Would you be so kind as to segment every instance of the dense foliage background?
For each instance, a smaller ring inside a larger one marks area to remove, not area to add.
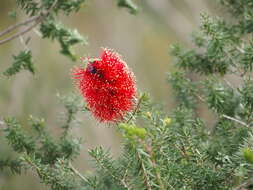
[[[224,189],[250,189],[252,181],[253,146],[251,124],[252,126],[252,45],[251,41],[252,25],[252,2],[247,0],[222,0],[210,3],[202,1],[145,1],[135,2],[124,0],[107,2],[63,1],[43,0],[39,3],[31,0],[19,0],[12,6],[8,0],[2,5],[3,30],[9,25],[31,17],[38,26],[27,34],[3,45],[5,37],[0,43],[2,69],[0,98],[1,108],[1,152],[0,163],[2,188],[11,189],[28,189],[32,187],[58,189]],[[136,109],[126,117],[125,122],[106,128],[92,119],[84,103],[74,91],[69,71],[73,66],[73,61],[77,61],[83,55],[96,55],[101,46],[108,46],[122,53],[125,60],[134,71],[138,80],[139,98]],[[174,61],[169,61],[169,43],[179,42],[185,45],[173,45],[170,49]],[[147,94],[140,91],[150,91],[152,101]],[[137,15],[129,15],[137,13],[137,5],[140,10]],[[166,76],[170,85],[166,85]],[[75,45],[75,53],[71,48]],[[190,39],[194,27],[195,31]],[[47,186],[40,186],[39,182]],[[24,183],[25,178],[29,179]]]

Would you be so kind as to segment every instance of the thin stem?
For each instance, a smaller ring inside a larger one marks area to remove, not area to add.
[[[229,81],[224,78],[223,79],[228,86],[232,89],[235,89]]]
[[[76,170],[70,162],[69,165],[69,166],[72,171],[84,181],[90,184],[87,178],[82,175],[77,169]]]
[[[205,102],[204,98],[197,94],[194,95],[202,102],[205,103]]]
[[[241,53],[245,53],[245,52],[242,48],[238,47],[235,48]]]
[[[230,120],[238,123],[246,127],[249,127],[249,125],[244,122],[232,117],[228,116],[224,114],[221,116],[223,117]]]
[[[224,51],[224,52],[228,58],[232,63],[235,67],[237,65],[233,58],[233,57],[228,51]]]
[[[33,30],[35,34],[36,34],[41,38],[42,38],[42,34],[35,28]]]
[[[25,161],[30,165],[35,168],[39,176],[45,176],[46,174],[42,172],[40,168],[34,163],[29,159],[27,158],[25,158]],[[69,166],[71,170],[83,180],[93,187],[92,183],[91,185],[90,182],[87,180],[89,179],[87,179],[78,172],[71,164],[70,162],[69,165]]]
[[[1,45],[10,41],[18,37],[23,35],[31,30],[37,25],[41,22],[39,22],[38,21],[34,23],[27,28],[9,37],[5,39],[0,41],[0,45]]]
[[[152,165],[155,170],[157,180],[159,184],[160,188],[158,189],[162,190],[166,190],[165,189],[161,176],[161,174],[159,168],[158,168],[155,160],[154,159],[150,160],[152,161]],[[169,182],[167,183],[172,187]]]
[[[26,25],[36,20],[41,16],[39,15],[37,16],[36,16],[29,18],[26,20],[15,24],[11,26],[10,26],[1,32],[0,33],[0,37],[10,32],[23,25]]]
[[[249,179],[245,182],[240,185],[233,190],[245,190],[243,189],[247,188],[247,186],[251,184],[253,182],[253,178],[251,178]]]
[[[21,44],[23,45],[26,50],[30,50],[29,49],[22,36],[19,36]]]
[[[116,176],[107,168],[100,162],[100,160],[95,157],[94,158],[99,165],[100,163],[100,165],[103,169],[108,171],[112,178],[113,178],[121,183],[127,190],[132,190],[130,188],[126,183],[123,176],[123,179],[121,179]]]
[[[185,159],[189,160],[188,155],[185,150],[184,146],[183,145],[181,149],[177,144],[174,144],[175,147],[180,151],[182,155]]]
[[[150,160],[152,164],[152,166],[154,169],[158,183],[159,183],[159,188],[160,190],[164,190],[166,189],[164,185],[162,180],[160,171],[158,167],[157,166],[156,160],[156,156],[154,152],[153,153],[151,144],[149,147],[148,145],[143,142],[145,141],[140,141],[141,145],[142,143],[146,151],[150,156],[151,159]],[[167,181],[167,183],[170,187],[171,189],[175,190],[171,184]]]
[[[128,169],[127,169],[126,168],[124,175],[123,174],[123,179],[121,181],[124,186],[125,187],[130,190],[131,190],[129,186],[128,188],[128,186],[125,180],[126,180]],[[130,161],[127,167],[128,168],[129,168],[130,165]]]
[[[144,95],[142,95],[139,99],[137,105],[134,110],[132,114],[131,113],[131,117],[125,122],[128,123],[133,119],[133,118],[139,109],[142,101],[144,97]]]
[[[68,111],[67,121],[66,122],[62,127],[64,129],[63,134],[62,138],[63,137],[66,137],[68,133],[71,126],[70,125],[72,121],[74,118],[74,113],[70,111]]]
[[[42,22],[49,14],[53,8],[54,8],[57,3],[57,0],[55,0],[55,1],[51,7],[50,7],[46,13],[42,13],[42,14],[37,16],[34,20],[32,19],[30,20],[33,20],[28,22],[36,21],[34,23],[27,28],[7,38],[0,41],[0,45],[1,45],[10,41],[22,35],[23,35],[31,30],[36,26]],[[7,32],[8,27],[6,30],[6,31],[1,32],[4,33],[1,35],[3,35],[9,32]],[[19,25],[18,23],[17,26],[15,26],[16,29]],[[9,29],[10,31],[10,28],[13,28],[13,27],[9,27]],[[11,29],[12,30],[14,29]]]
[[[139,160],[141,163],[141,168],[144,175],[144,182],[147,188],[147,190],[152,190],[151,186],[149,182],[148,173],[147,175],[146,169],[142,160],[141,156],[138,151],[137,149],[137,156]]]
[[[25,161],[29,164],[30,164],[30,166],[34,167],[39,175],[43,175],[42,174],[39,167],[35,164],[29,159],[25,157],[24,156]]]
[[[4,121],[0,120],[0,125],[4,125],[6,123]]]
[[[122,184],[126,189],[131,190],[130,187],[129,188],[126,182],[125,183],[125,179],[124,177],[121,181]]]

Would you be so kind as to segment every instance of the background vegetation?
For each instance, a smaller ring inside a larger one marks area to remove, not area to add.
[[[63,24],[71,28],[77,28],[82,35],[87,36],[89,45],[78,45],[75,49],[77,57],[88,55],[97,55],[101,47],[107,46],[116,50],[121,53],[126,61],[135,73],[137,80],[137,85],[140,90],[149,92],[154,102],[164,103],[166,111],[172,109],[174,100],[171,90],[166,81],[166,72],[174,70],[168,52],[170,44],[176,42],[184,43],[186,46],[191,47],[189,34],[199,25],[200,21],[199,17],[200,13],[206,11],[211,12],[215,9],[218,14],[222,15],[219,8],[207,1],[164,1],[141,1],[137,2],[141,12],[136,16],[130,15],[126,9],[122,10],[117,8],[115,1],[100,2],[92,1],[87,1],[78,13],[72,13],[69,17],[61,14],[59,17]],[[48,39],[42,40],[37,29],[24,36],[24,40],[31,35],[32,39],[29,43],[29,48],[32,49],[36,75],[33,75],[25,71],[19,73],[13,77],[1,76],[0,111],[0,116],[15,116],[25,127],[28,123],[27,118],[30,114],[44,118],[51,133],[56,136],[61,134],[57,126],[63,124],[59,113],[64,111],[63,107],[58,100],[57,94],[65,95],[75,91],[69,76],[69,72],[73,65],[78,63],[73,63],[70,59],[59,54],[60,47],[58,42],[51,43]],[[117,157],[121,151],[118,144],[120,137],[114,128],[105,127],[95,121],[91,118],[89,113],[82,113],[78,115],[78,119],[82,121],[81,127],[76,127],[72,129],[73,135],[84,138],[85,144],[83,145],[81,154],[74,164],[82,171],[93,170],[90,163],[90,159],[87,154],[87,149],[102,145],[105,147],[110,147],[114,156]],[[31,187],[38,189],[46,188],[37,181],[30,172],[23,173],[22,177],[9,175],[11,173],[5,172],[0,175],[1,184],[3,188],[10,189],[28,189]],[[1,72],[3,72],[10,66],[13,61],[12,55],[17,55],[21,49],[26,48],[19,38],[9,43],[0,46],[1,66]],[[2,30],[11,24],[22,20],[27,17],[22,12],[17,11],[17,18],[11,18],[7,15],[16,9],[15,1],[2,0],[0,9],[1,25]],[[0,149],[1,155],[6,158],[14,156],[3,139]],[[199,106],[197,112],[206,119],[208,124],[214,122],[207,115],[211,112],[206,112],[205,106]],[[228,80],[236,80],[233,77]],[[192,75],[193,78],[197,77]]]

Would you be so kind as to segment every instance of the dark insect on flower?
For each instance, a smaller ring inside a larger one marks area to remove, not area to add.
[[[75,68],[73,72],[73,77],[76,81],[77,86],[85,99],[89,108],[93,114],[99,121],[103,122],[110,121],[114,122],[117,121],[122,120],[124,115],[128,112],[132,110],[134,106],[134,102],[136,94],[136,88],[134,76],[127,66],[125,62],[121,58],[121,56],[112,50],[104,48],[106,49],[103,49],[99,59],[93,59],[87,58],[88,62],[86,68]]]
[[[89,64],[88,68],[87,66],[87,70],[91,73],[94,74],[98,71],[97,70],[92,64]]]

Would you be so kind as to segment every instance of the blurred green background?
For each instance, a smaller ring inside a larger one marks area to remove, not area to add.
[[[150,93],[153,101],[163,104],[166,110],[170,110],[174,105],[174,100],[169,86],[166,81],[166,73],[173,70],[171,58],[169,56],[169,46],[173,43],[180,43],[191,48],[190,34],[198,27],[200,22],[199,17],[200,13],[217,11],[213,1],[201,0],[136,0],[141,12],[135,16],[130,14],[124,9],[119,9],[114,0],[94,1],[89,0],[79,12],[68,17],[60,16],[61,21],[70,28],[76,28],[82,34],[88,37],[89,46],[77,46],[75,49],[78,57],[85,56],[98,56],[102,47],[109,47],[119,52],[136,75],[138,90]],[[81,61],[74,63],[69,59],[59,54],[59,43],[41,39],[37,30],[33,30],[23,38],[32,37],[29,46],[32,50],[36,71],[35,76],[24,70],[12,78],[7,78],[1,75],[0,82],[0,118],[7,116],[16,116],[23,124],[27,124],[27,118],[31,115],[45,118],[49,130],[57,136],[61,119],[61,114],[64,110],[56,95],[58,93],[65,95],[73,92],[78,93],[74,86],[70,76],[70,69],[75,65],[80,65]],[[87,154],[87,149],[101,145],[110,149],[114,156],[120,155],[120,137],[113,128],[99,123],[93,119],[89,113],[81,113],[78,118],[82,122],[80,126],[73,128],[72,133],[76,136],[82,137],[85,143],[82,147],[82,153],[75,163],[81,172],[92,171],[92,165]],[[33,173],[28,172],[20,176],[11,176],[8,172],[0,173],[0,190],[47,189],[47,187],[40,185],[39,181]],[[12,24],[25,19],[25,15],[18,11],[14,0],[0,0],[0,31]],[[0,46],[0,74],[12,64],[12,55],[16,55],[24,47],[18,38],[8,43]],[[0,157],[4,158],[14,156],[4,140],[0,131]],[[8,18],[8,13],[17,9],[17,19]]]

